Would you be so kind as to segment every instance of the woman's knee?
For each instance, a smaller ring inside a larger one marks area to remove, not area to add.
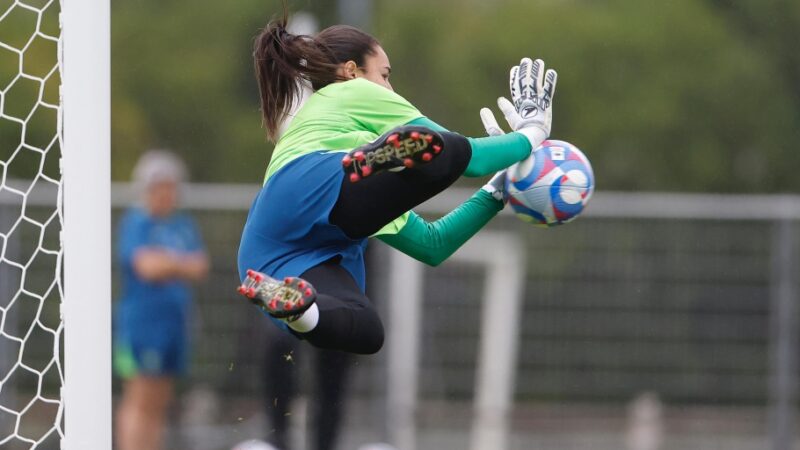
[[[360,342],[360,347],[358,353],[365,354],[374,354],[381,350],[385,339],[385,331],[381,319],[375,310],[371,308],[365,310],[369,312],[369,314],[363,318],[364,333]]]
[[[384,341],[384,330],[382,322],[373,308],[363,308],[355,311],[351,310],[346,316],[331,317],[330,313],[326,314],[327,317],[320,316],[320,322],[315,329],[301,335],[307,341],[318,348],[336,350],[359,354],[375,354],[382,348]]]
[[[427,172],[432,175],[445,179],[445,183],[451,183],[460,177],[466,169],[471,158],[472,152],[471,144],[467,138],[457,133],[451,132],[439,132],[443,140],[443,147],[441,152],[433,162],[421,167],[420,170]]]
[[[448,150],[452,162],[464,170],[467,166],[471,157],[472,149],[470,142],[465,136],[452,132],[441,132],[444,142],[444,149]]]

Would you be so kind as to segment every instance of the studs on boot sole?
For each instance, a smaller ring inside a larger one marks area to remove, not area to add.
[[[414,168],[431,161],[443,150],[443,145],[440,137],[434,132],[428,132],[424,129],[404,127],[390,133],[383,139],[353,150],[342,159],[342,164],[347,175],[349,182],[354,183],[358,182],[365,178],[383,171],[389,171],[398,172],[405,169]]]
[[[290,276],[277,280],[254,270],[247,270],[247,277],[236,289],[238,293],[248,298],[254,304],[273,317],[282,318],[300,314],[315,301],[315,292],[311,284],[299,278]]]

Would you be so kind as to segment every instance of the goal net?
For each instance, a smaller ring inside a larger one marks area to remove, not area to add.
[[[92,194],[91,189],[103,189],[103,182],[108,185],[107,146],[99,145],[108,131],[89,131],[82,136],[81,123],[93,119],[97,128],[109,127],[92,112],[108,108],[93,106],[108,99],[103,65],[92,67],[79,60],[99,53],[85,44],[98,28],[87,0],[67,0],[63,5],[57,0],[0,0],[0,449],[89,449],[110,448],[110,379],[105,348],[110,348],[107,312],[91,313],[104,303],[108,306],[108,263],[107,224],[84,204],[95,200],[89,207],[102,212],[105,193]],[[91,5],[107,28],[107,7],[102,0]],[[80,229],[100,242],[91,245],[73,230]],[[81,262],[79,247],[86,246],[86,256],[96,258],[94,263]],[[81,275],[92,271],[99,281],[90,286]],[[88,420],[98,430],[94,436],[84,436]],[[86,13],[83,31],[75,22],[75,18]],[[81,72],[99,71],[100,81]],[[79,348],[93,338],[97,343],[92,347]],[[108,41],[102,32],[92,38]],[[94,397],[84,384],[93,384]],[[94,158],[94,164],[86,165],[86,158]],[[98,421],[97,413],[107,416]],[[84,295],[78,294],[82,282]]]
[[[61,225],[58,197],[60,178],[58,162],[61,154],[58,134],[59,92],[60,79],[57,54],[60,32],[58,18],[59,8],[57,2],[41,3],[0,2],[0,127],[0,291],[0,448],[53,447],[63,434],[61,419],[63,408],[60,391],[63,380],[62,362],[59,357],[63,334],[60,307],[62,291],[59,273],[62,253],[59,237]]]

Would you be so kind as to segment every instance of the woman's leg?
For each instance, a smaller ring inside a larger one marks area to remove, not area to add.
[[[127,380],[124,385],[122,398],[117,415],[117,442],[119,450],[162,450],[163,438],[167,410],[172,400],[174,382],[172,377],[164,376],[143,376],[139,375]]]
[[[402,127],[399,129],[412,129],[422,133],[431,133],[441,137],[442,145],[435,157],[423,164],[415,164],[410,168],[395,172],[387,170],[361,179],[357,182],[351,182],[348,177],[343,180],[338,199],[329,217],[331,223],[338,226],[351,238],[363,238],[371,235],[396,218],[439,193],[456,181],[464,172],[470,162],[472,151],[469,141],[458,133],[438,132],[421,127]]]
[[[338,263],[338,258],[333,258],[304,272],[298,277],[287,277],[282,281],[252,270],[247,270],[247,276],[238,291],[246,296],[257,306],[273,318],[284,320],[291,332],[319,348],[362,354],[373,354],[383,346],[384,332],[382,322],[370,301],[360,289],[350,273]]]
[[[304,333],[294,333],[318,348],[336,350],[361,354],[374,354],[383,346],[384,334],[383,325],[371,302],[360,289],[349,272],[334,260],[330,260],[312,268],[303,273],[300,278],[312,284],[316,290],[316,305],[319,311],[319,318],[317,324],[311,331]]]
[[[295,356],[299,346],[299,341],[294,337],[272,326],[265,351],[264,368],[265,388],[264,392],[266,411],[271,423],[271,431],[265,436],[265,440],[281,450],[289,450],[288,439],[290,406],[297,393],[298,388],[297,383],[299,372],[297,367],[291,356]]]
[[[312,450],[331,450],[337,448],[338,438],[346,400],[348,374],[353,361],[353,356],[344,352],[320,349],[315,351],[316,355],[316,389],[313,401],[313,414],[315,427]]]

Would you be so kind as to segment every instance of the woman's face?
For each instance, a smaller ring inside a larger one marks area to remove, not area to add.
[[[387,55],[381,46],[377,45],[374,48],[374,54],[369,54],[365,57],[363,67],[356,67],[354,73],[356,77],[361,77],[394,91],[389,81],[391,71],[391,67]]]

